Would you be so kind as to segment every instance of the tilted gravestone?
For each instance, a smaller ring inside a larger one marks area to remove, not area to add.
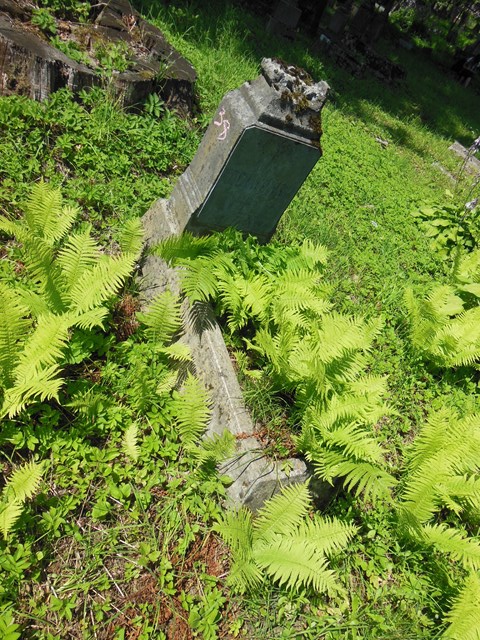
[[[142,218],[149,245],[187,230],[202,233],[234,226],[245,233],[252,233],[265,242],[271,237],[282,214],[321,155],[319,140],[321,135],[320,114],[329,86],[322,82],[315,85],[304,71],[279,61],[263,60],[262,65],[263,76],[226,95],[190,166],[179,179],[169,200],[158,200]],[[332,487],[321,481],[313,481],[304,460],[294,458],[282,463],[266,457],[242,398],[242,393],[219,327],[212,317],[200,330],[186,321],[182,339],[190,348],[196,373],[210,393],[212,401],[212,414],[207,435],[220,434],[227,428],[237,439],[236,455],[221,468],[233,481],[227,492],[230,501],[257,509],[282,486],[308,480],[317,503],[326,503],[333,491]],[[179,292],[179,273],[155,255],[148,255],[142,269],[143,289],[147,299],[166,288]]]
[[[322,131],[320,114],[327,95],[328,85],[324,82],[314,83],[305,71],[277,60],[265,59],[262,63],[262,75],[252,82],[248,82],[225,96],[190,165],[177,182],[169,201],[161,200],[155,204],[159,226],[165,218],[169,223],[164,233],[180,233],[186,230],[199,234],[233,227],[264,242],[271,238],[282,215],[321,155],[320,140]],[[155,218],[155,210],[150,213]]]

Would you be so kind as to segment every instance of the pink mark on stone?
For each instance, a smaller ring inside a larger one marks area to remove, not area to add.
[[[214,120],[215,125],[223,128],[217,139],[220,141],[224,141],[226,138],[231,125],[227,119],[224,119],[225,113],[225,108],[223,107],[219,112],[220,120]]]

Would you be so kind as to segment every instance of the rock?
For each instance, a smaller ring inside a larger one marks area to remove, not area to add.
[[[100,37],[107,42],[123,42],[136,52],[132,60],[132,69],[121,73],[113,73],[112,78],[117,96],[125,107],[138,105],[151,93],[158,93],[169,107],[173,107],[185,113],[191,113],[197,108],[194,87],[196,79],[195,70],[167,41],[158,29],[144,20],[131,7],[130,3],[119,0],[111,0],[99,14],[92,25],[71,25],[72,40],[80,33],[89,32],[92,39]],[[51,93],[65,86],[76,92],[83,88],[102,84],[103,80],[96,69],[75,61],[51,45],[19,20],[28,17],[28,9],[21,6],[11,6],[11,0],[0,0],[0,54],[0,95],[19,94],[43,101]]]

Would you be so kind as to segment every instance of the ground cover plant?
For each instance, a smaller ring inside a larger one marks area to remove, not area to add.
[[[142,6],[197,68],[203,115],[195,122],[182,121],[152,98],[143,114],[125,114],[99,89],[75,99],[61,91],[42,105],[14,97],[0,100],[1,207],[4,218],[21,221],[32,183],[43,177],[52,185],[61,185],[65,203],[79,206],[79,226],[57,243],[46,273],[55,273],[55,261],[79,235],[104,255],[119,255],[125,222],[142,214],[154,198],[167,194],[176,174],[192,158],[203,127],[211,118],[223,93],[256,76],[262,55],[276,55],[302,66],[332,85],[332,98],[324,113],[323,157],[290,208],[271,248],[225,239],[215,281],[207,280],[207,294],[217,301],[255,413],[273,443],[288,432],[298,438],[285,449],[270,446],[271,455],[287,456],[297,445],[314,443],[312,461],[337,487],[336,497],[322,515],[314,514],[304,486],[298,490],[301,519],[279,528],[271,526],[286,500],[278,499],[251,525],[247,514],[224,515],[219,506],[226,480],[215,475],[214,462],[232,444],[225,440],[197,444],[208,414],[208,398],[188,372],[188,353],[174,341],[179,322],[177,301],[168,294],[141,316],[130,279],[103,301],[104,323],[92,329],[72,326],[56,360],[63,381],[56,400],[32,396],[23,411],[1,418],[1,454],[5,483],[0,495],[1,555],[0,629],[5,637],[203,638],[478,638],[478,508],[478,372],[433,358],[411,340],[410,310],[404,300],[406,285],[420,306],[437,286],[453,286],[467,313],[476,308],[473,270],[452,285],[453,255],[450,263],[431,248],[411,213],[427,202],[449,205],[449,189],[460,208],[470,199],[471,176],[461,175],[461,163],[447,149],[454,137],[468,144],[480,133],[474,95],[444,76],[416,52],[394,51],[395,58],[408,69],[406,85],[390,88],[371,80],[356,82],[313,49],[306,38],[290,44],[265,34],[261,21],[227,2]],[[317,377],[304,375],[299,344],[319,318],[331,317],[327,346],[342,346],[343,330],[354,316],[358,342],[345,356],[356,371],[347,382],[331,366],[320,389],[311,389]],[[377,452],[376,463],[392,480],[378,498],[365,496],[358,481],[345,491],[336,477],[347,453],[356,468],[361,459],[354,447],[359,430]],[[31,275],[20,238],[4,227],[0,274],[3,288],[22,292]],[[323,523],[331,541],[315,559],[336,585],[328,594],[299,567],[295,549]],[[357,383],[354,424],[329,423]],[[198,276],[209,272],[209,262],[191,276],[187,291],[207,296]],[[281,337],[298,357],[275,359],[275,341]],[[287,287],[303,287],[305,305],[296,307]],[[378,383],[361,407],[358,398],[367,379]],[[36,292],[42,299],[49,287],[34,274]],[[275,267],[279,277],[270,282],[261,262]],[[289,568],[272,550],[292,551]],[[220,538],[211,531],[215,528],[232,548],[231,560]],[[297,265],[302,251],[309,264]]]

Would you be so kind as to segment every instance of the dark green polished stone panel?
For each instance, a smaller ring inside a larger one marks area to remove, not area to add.
[[[210,229],[224,229],[228,227],[234,227],[244,232],[266,239],[272,235],[281,216],[320,157],[320,150],[312,144],[302,144],[287,137],[253,125],[244,131],[232,151],[204,203],[192,222],[195,227]]]

